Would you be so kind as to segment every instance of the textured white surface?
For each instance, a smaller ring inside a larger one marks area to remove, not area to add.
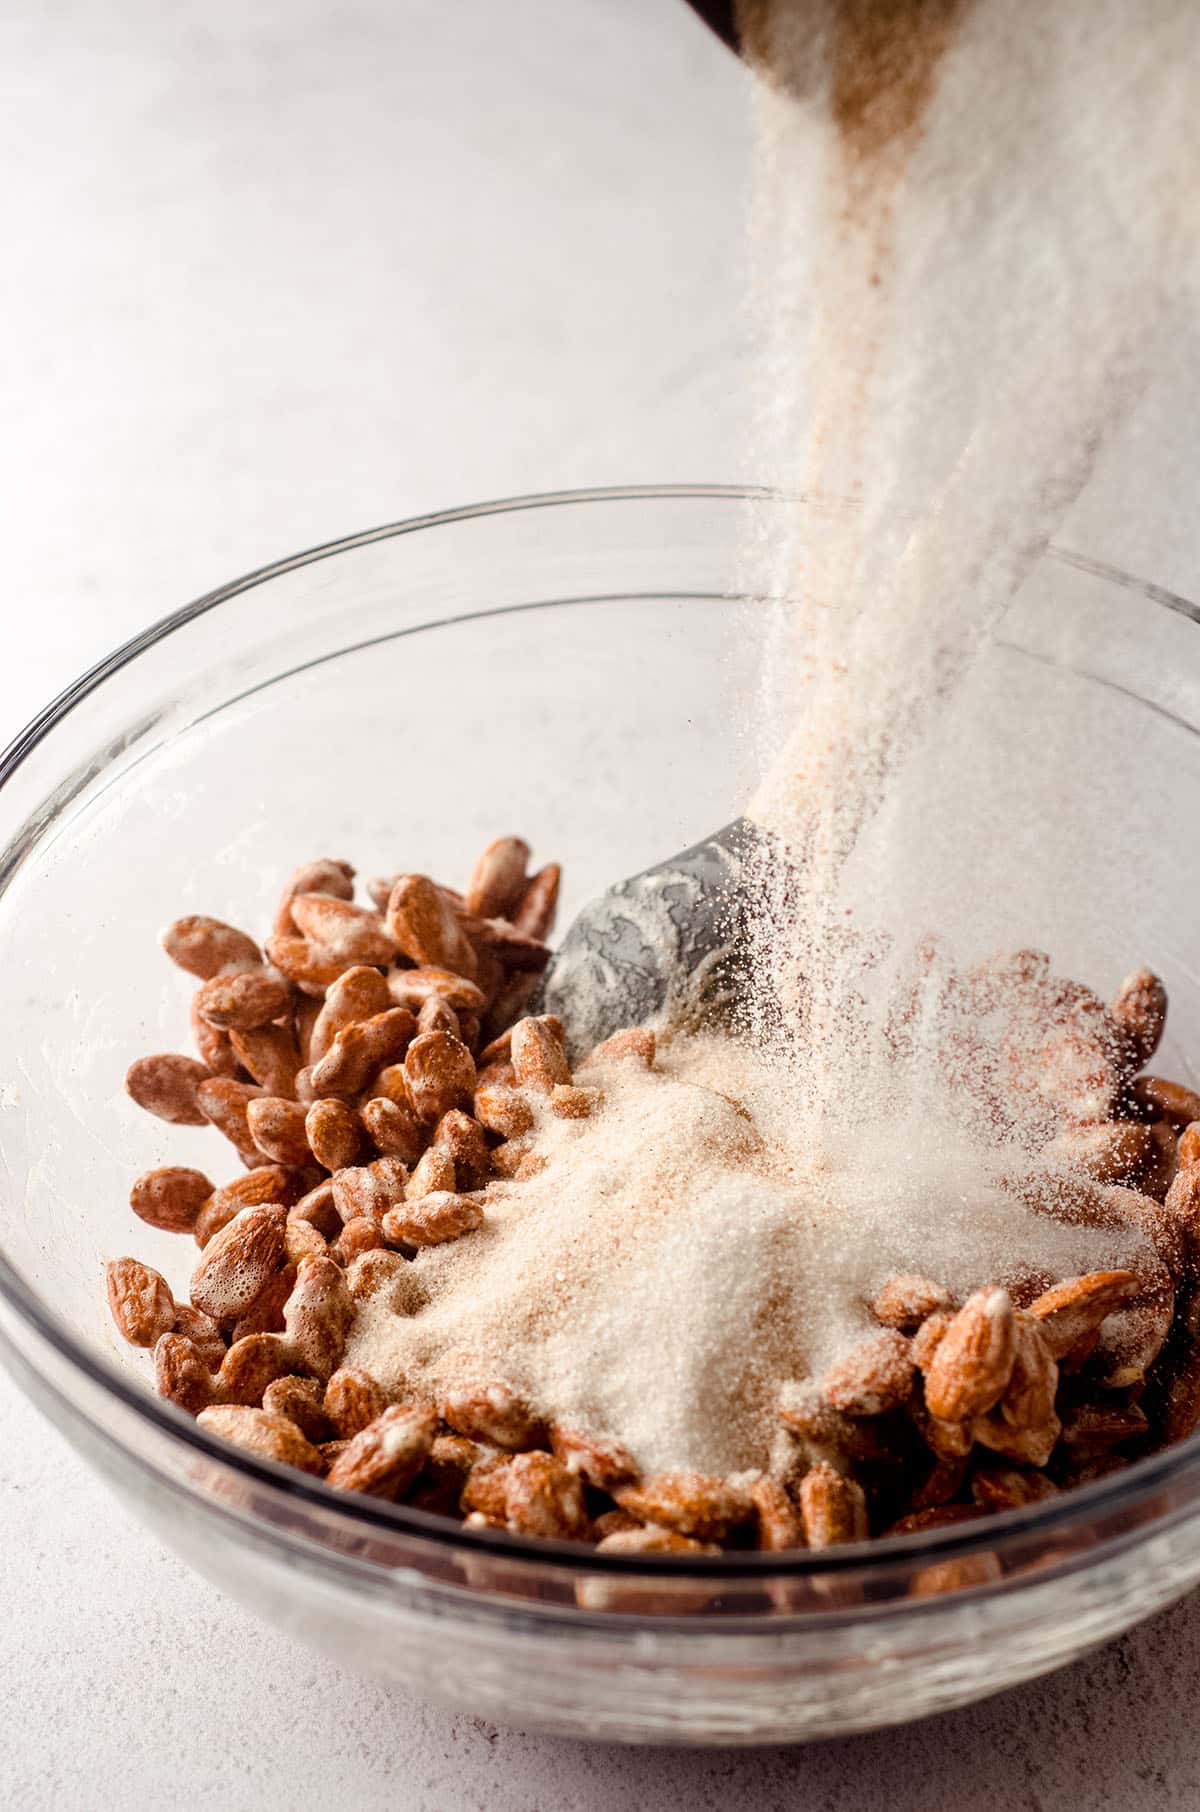
[[[217,0],[13,0],[0,17],[6,323],[0,480],[7,526],[0,734],[6,735],[87,662],[155,615],[258,561],[369,523],[475,497],[579,483],[738,476],[739,240],[749,135],[743,76],[674,0]],[[0,1699],[5,1711],[0,1804],[30,1812],[200,1803],[240,1811],[329,1805],[436,1812],[656,1812],[677,1806],[859,1812],[1086,1812],[1108,1806],[1151,1812],[1200,1804],[1200,1747],[1194,1717],[1200,1611],[1185,1605],[1056,1679],[903,1732],[786,1753],[639,1753],[531,1739],[404,1702],[337,1671],[217,1597],[130,1521],[6,1382],[0,1385]],[[1093,507],[1075,543],[1185,584],[1187,563],[1158,563],[1171,500],[1156,514]],[[1190,427],[1142,422],[1142,454],[1180,457]]]

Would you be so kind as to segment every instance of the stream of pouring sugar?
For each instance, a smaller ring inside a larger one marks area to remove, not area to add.
[[[756,1032],[782,1045],[817,1145],[860,1101],[865,1069],[884,1085],[889,983],[864,1002],[864,971],[887,977],[910,953],[874,936],[879,901],[858,897],[846,864],[1087,480],[1100,449],[1185,321],[1197,290],[1196,174],[1200,169],[1200,86],[1192,10],[1180,0],[1157,0],[1133,17],[1118,0],[1057,0],[1046,8],[976,5],[960,0],[746,0],[742,34],[767,80],[760,84],[752,256],[762,381],[753,445],[784,504],[759,507],[746,538],[747,590],[771,602],[755,734],[760,780],[750,813],[792,852],[793,867],[766,875],[756,925]],[[1045,819],[1055,822],[1048,774]]]

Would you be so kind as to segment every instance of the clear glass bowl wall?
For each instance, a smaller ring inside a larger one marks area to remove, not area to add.
[[[772,1742],[872,1727],[953,1705],[1058,1665],[1178,1595],[1200,1576],[1200,1463],[1192,1443],[1051,1506],[924,1538],[796,1558],[750,1555],[690,1563],[619,1559],[462,1529],[393,1505],[348,1498],[218,1445],[151,1393],[146,1359],[118,1343],[102,1300],[101,1261],[132,1250],[184,1286],[194,1249],[134,1221],[126,1204],[132,1175],[161,1161],[196,1163],[223,1178],[237,1169],[215,1132],[165,1127],[136,1111],[120,1084],[135,1054],[186,1047],[187,982],[156,951],[157,929],[188,910],[263,927],[282,876],[311,855],[348,856],[364,874],[403,866],[454,878],[492,834],[516,829],[566,867],[565,920],[590,895],[737,815],[745,776],[729,679],[751,639],[759,607],[738,599],[732,557],[745,500],[735,491],[685,487],[524,500],[402,524],[281,563],[193,604],[115,655],[32,724],[0,769],[0,1002],[9,1037],[0,1098],[0,1351],[20,1384],[159,1534],[220,1586],[352,1666],[501,1721],[622,1740]],[[978,931],[983,944],[1047,942],[1065,967],[1105,986],[1140,959],[1162,968],[1173,998],[1166,1071],[1192,1080],[1200,1004],[1190,802],[1200,795],[1200,665],[1191,606],[1074,555],[1056,554],[1031,577],[932,760],[949,818],[964,773],[978,800]],[[1031,778],[1049,759],[1061,770],[1062,838],[1029,826]],[[983,775],[971,756],[1000,699],[1009,745]]]

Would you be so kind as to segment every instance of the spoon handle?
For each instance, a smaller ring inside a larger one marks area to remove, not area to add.
[[[739,38],[735,16],[737,0],[686,0],[699,17],[736,53],[739,49]]]

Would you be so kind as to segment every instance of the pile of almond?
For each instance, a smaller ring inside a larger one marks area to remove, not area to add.
[[[131,1257],[108,1264],[108,1297],[121,1334],[153,1353],[158,1391],[229,1442],[349,1489],[523,1535],[587,1541],[606,1551],[692,1554],[730,1548],[816,1548],[970,1519],[1044,1499],[1191,1432],[1200,1414],[1200,1094],[1138,1072],[1156,1049],[1167,1007],[1161,984],[1141,970],[1107,1008],[1028,953],[987,971],[986,987],[1035,1010],[1037,1073],[1023,1077],[1054,1160],[1040,1184],[1046,1213],[1133,1221],[1149,1238],[1145,1267],[983,1289],[961,1304],[933,1278],[893,1277],[869,1305],[880,1330],[825,1376],[785,1388],[770,1469],[721,1477],[679,1472],[647,1475],[617,1440],[550,1421],[503,1378],[482,1378],[431,1401],[395,1400],[370,1374],[342,1363],[357,1304],[382,1292],[400,1314],[420,1300],[410,1262],[420,1248],[471,1236],[496,1198],[536,1170],[533,1098],[571,1119],[603,1109],[601,1091],[574,1081],[559,1021],[527,1012],[546,961],[560,878],[556,865],[528,874],[529,846],[508,836],[486,848],[463,895],[414,873],[370,884],[370,904],[354,903],[354,871],[344,861],[316,861],[292,875],[265,946],[214,918],[185,917],[162,934],[166,954],[199,982],[190,1017],[198,1057],[161,1053],[133,1063],[125,1086],[140,1106],[172,1123],[215,1126],[242,1158],[243,1173],[220,1186],[196,1169],[166,1166],[137,1178],[130,1205],[151,1226],[193,1236],[201,1252],[183,1305],[159,1273]],[[605,1042],[603,1056],[654,1067],[655,1033],[634,1026]],[[956,1573],[924,1589],[972,1584]]]

